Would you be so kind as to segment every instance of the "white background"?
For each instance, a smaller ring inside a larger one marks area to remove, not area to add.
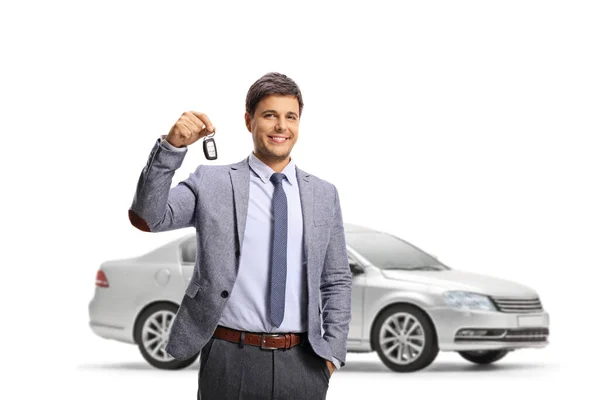
[[[138,178],[156,138],[166,133],[184,110],[207,112],[217,129],[218,161],[205,161],[200,143],[191,147],[172,184],[186,178],[199,163],[226,164],[242,160],[253,148],[243,122],[245,95],[250,85],[267,71],[283,72],[299,83],[305,102],[299,138],[292,155],[299,167],[337,185],[345,221],[391,232],[434,254],[453,268],[514,280],[536,289],[551,317],[551,345],[545,349],[513,353],[493,368],[478,372],[456,355],[443,353],[429,369],[410,375],[391,374],[374,355],[348,354],[347,366],[332,376],[328,398],[439,396],[446,398],[514,398],[591,389],[598,352],[597,292],[599,227],[598,148],[600,97],[600,12],[595,1],[455,1],[369,2],[168,2],[23,2],[0,5],[0,39],[2,54],[0,81],[4,241],[2,246],[3,364],[11,368],[2,390],[13,391],[9,398],[33,398],[33,393],[54,398],[195,398],[198,364],[174,373],[148,368],[135,347],[95,337],[88,327],[87,305],[93,294],[96,270],[103,260],[136,256],[187,232],[143,233],[130,226],[127,216]]]

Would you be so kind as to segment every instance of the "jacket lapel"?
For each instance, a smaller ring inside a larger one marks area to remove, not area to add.
[[[308,283],[309,283],[312,270],[311,258],[313,254],[313,229],[314,227],[313,218],[314,188],[310,179],[310,174],[303,171],[296,166],[297,174],[297,180],[299,187],[301,206],[303,218],[303,231],[304,253],[304,261],[306,262]]]
[[[249,181],[250,173],[248,159],[249,161],[249,156],[247,158],[231,166],[230,172],[229,171],[233,189],[234,200],[237,231],[237,237],[239,246],[237,250],[241,251],[248,211],[249,195]]]

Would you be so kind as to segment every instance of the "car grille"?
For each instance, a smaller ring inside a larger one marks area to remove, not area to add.
[[[549,328],[521,328],[517,329],[480,329],[480,331],[485,331],[485,333],[474,336],[463,336],[457,335],[454,340],[457,342],[489,341],[498,342],[545,342],[548,340],[549,332]]]
[[[523,341],[530,342],[542,342],[547,340],[549,333],[549,328],[528,328],[526,329],[509,329],[506,334],[502,340],[510,342],[519,342]]]
[[[511,313],[532,313],[539,312],[543,311],[543,307],[539,298],[528,299],[508,298],[492,297],[492,300],[497,307],[500,312]]]

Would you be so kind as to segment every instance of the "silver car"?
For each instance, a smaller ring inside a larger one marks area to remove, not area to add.
[[[539,348],[548,345],[549,317],[535,291],[517,283],[449,268],[431,255],[394,235],[350,224],[345,224],[349,263],[353,274],[352,315],[347,344],[349,352],[376,352],[386,367],[398,372],[416,371],[426,367],[433,362],[439,351],[456,351],[466,360],[479,364],[490,364],[503,358],[508,352],[522,348]],[[153,366],[165,369],[177,369],[186,367],[195,361],[198,355],[182,361],[173,359],[164,349],[172,322],[193,271],[196,252],[195,232],[184,236],[140,257],[103,262],[97,274],[95,295],[89,304],[89,324],[93,332],[102,337],[138,345],[143,357]]]

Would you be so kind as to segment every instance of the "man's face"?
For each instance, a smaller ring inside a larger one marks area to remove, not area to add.
[[[297,98],[293,95],[271,95],[263,98],[258,104],[252,117],[247,113],[245,113],[245,119],[247,128],[252,134],[254,145],[254,152],[261,160],[269,160],[282,162],[287,160],[293,147],[297,140],[299,128],[299,104]]]

